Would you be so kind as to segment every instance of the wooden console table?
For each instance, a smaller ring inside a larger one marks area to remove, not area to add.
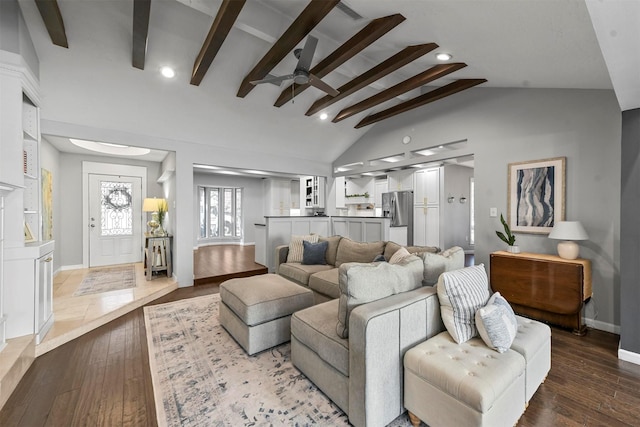
[[[585,259],[567,260],[554,255],[527,253],[513,254],[508,252],[500,251],[490,254],[490,281],[493,291],[500,292],[511,305],[516,313],[532,318],[572,329],[577,335],[583,335],[587,330],[582,321],[582,309],[585,301],[592,296],[591,262]]]
[[[151,280],[154,272],[165,271],[168,278],[172,278],[172,236],[156,236],[145,232],[145,240],[144,263],[146,280]]]

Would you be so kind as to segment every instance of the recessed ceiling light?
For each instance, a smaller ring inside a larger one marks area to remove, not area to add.
[[[328,114],[326,113],[321,113],[320,116],[319,116],[321,120],[326,120],[328,118]]]
[[[88,150],[106,154],[125,156],[138,156],[148,154],[151,149],[123,145],[97,142],[84,140],[70,139],[71,143],[77,146]]]
[[[436,59],[437,59],[440,61],[447,61],[451,59],[452,57],[452,55],[447,53],[437,53],[436,55]]]
[[[167,66],[163,66],[160,71],[163,76],[167,78],[172,78],[175,76],[175,72],[173,69],[173,68]]]

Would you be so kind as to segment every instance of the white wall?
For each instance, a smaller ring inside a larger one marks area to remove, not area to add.
[[[470,209],[471,205],[470,192],[470,180],[473,176],[474,172],[472,168],[454,165],[444,165],[443,184],[444,193],[442,197],[440,228],[440,236],[444,248],[449,248],[453,246],[459,246],[467,250],[473,249],[473,246],[469,244],[470,226]],[[455,198],[454,202],[450,204],[447,199],[450,195]],[[460,204],[460,197],[466,197],[466,203]]]
[[[469,90],[378,124],[336,160],[335,165],[350,163],[387,155],[466,139],[469,143],[469,151],[475,154],[476,218],[475,260],[488,266],[490,253],[505,247],[495,234],[500,227],[499,218],[489,218],[489,207],[496,207],[499,212],[507,212],[507,163],[566,156],[566,219],[582,221],[590,240],[581,244],[581,256],[593,260],[594,297],[587,307],[586,317],[605,330],[620,324],[619,278],[621,114],[613,91],[601,90],[476,89]],[[542,235],[517,234],[517,241],[522,251],[545,253],[555,253],[555,242]],[[412,141],[405,150],[401,146],[402,135],[411,135]]]
[[[66,153],[59,153],[59,170],[60,194],[56,200],[61,206],[61,217],[58,226],[60,230],[60,241],[56,243],[56,253],[61,262],[61,266],[77,266],[83,264],[82,195],[82,161],[89,161],[102,163],[119,164],[142,166],[147,168],[147,197],[163,197],[162,188],[156,181],[160,174],[160,163],[135,160],[83,155]]]
[[[201,241],[198,239],[199,233],[199,204],[197,188],[199,185],[223,187],[242,188],[243,190],[244,215],[242,244],[251,244],[255,243],[254,223],[264,223],[263,183],[262,179],[244,177],[217,175],[202,173],[194,173],[193,205],[193,246],[196,247],[203,244],[212,243],[214,240],[207,240]]]

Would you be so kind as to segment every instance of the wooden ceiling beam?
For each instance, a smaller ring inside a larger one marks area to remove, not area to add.
[[[229,33],[247,0],[224,0],[221,5],[200,51],[194,63],[192,75],[190,83],[197,86],[200,84]]]
[[[404,21],[406,18],[400,14],[396,14],[385,17],[379,18],[372,21],[366,26],[333,52],[311,69],[310,73],[320,78],[325,76],[350,59],[388,32]],[[308,84],[302,85],[295,83],[283,90],[279,97],[273,105],[279,108],[311,86]]]
[[[337,89],[340,93],[334,97],[328,95],[318,99],[309,109],[304,115],[310,116],[365,87],[383,77],[409,63],[431,51],[439,46],[433,43],[409,46],[396,54]]]
[[[362,101],[347,107],[338,113],[332,122],[336,123],[347,118],[394,98],[409,91],[417,88],[467,66],[463,63],[452,63],[450,64],[442,64],[434,66],[424,71],[373,96]]]
[[[151,0],[134,0],[133,7],[132,55],[132,66],[139,69],[144,70],[146,55],[148,38],[149,22],[150,16]]]
[[[429,92],[380,112],[367,116],[356,125],[355,128],[360,128],[411,110],[462,91],[483,83],[487,81],[486,79],[461,79],[454,82]]]
[[[36,5],[44,22],[46,28],[53,43],[54,44],[68,49],[68,43],[63,20],[57,0],[35,0]]]
[[[243,80],[237,93],[237,96],[243,98],[252,91],[255,86],[249,82],[263,79],[316,25],[338,4],[340,0],[312,0],[303,11],[289,27],[267,53],[254,67]]]

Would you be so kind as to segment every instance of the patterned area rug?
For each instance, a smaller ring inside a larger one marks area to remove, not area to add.
[[[115,267],[95,268],[90,270],[72,296],[80,296],[90,294],[99,293],[130,288],[136,287],[135,266],[133,264]]]
[[[349,426],[347,416],[290,363],[290,343],[285,344],[249,357],[218,322],[219,295],[215,294],[144,308],[150,362],[159,426],[238,426],[289,425]],[[411,426],[404,414],[394,421],[393,425]]]

